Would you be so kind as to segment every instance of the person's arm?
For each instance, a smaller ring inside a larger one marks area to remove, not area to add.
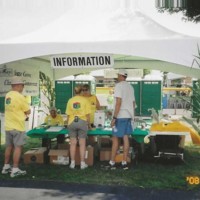
[[[71,116],[67,115],[66,124],[67,127],[69,122],[69,117]]]
[[[31,112],[30,105],[28,103],[26,99],[23,95],[20,95],[19,102],[20,102],[20,106],[26,116],[28,117],[28,116]]]
[[[29,115],[31,112],[30,108],[29,110],[28,110],[24,112],[26,114],[24,115]]]
[[[30,108],[29,110],[25,111],[24,113],[26,117],[25,121],[28,121],[29,119],[29,115],[31,112]]]
[[[64,120],[62,116],[60,114],[59,116],[59,125],[64,125]]]
[[[136,104],[134,100],[133,103],[133,113],[135,117],[135,112]]]
[[[116,103],[114,112],[112,121],[111,122],[111,126],[112,128],[115,124],[115,122],[119,113],[122,101],[122,99],[118,97],[116,97]]]
[[[88,124],[88,128],[91,129],[90,118],[90,114],[88,114],[87,113],[86,118]]]

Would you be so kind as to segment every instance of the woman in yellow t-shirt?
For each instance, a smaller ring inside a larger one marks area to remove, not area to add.
[[[90,119],[91,127],[94,127],[94,119],[96,110],[99,110],[100,108],[100,104],[96,96],[91,94],[90,86],[88,84],[84,84],[83,87],[83,96],[87,98],[90,103],[91,107],[91,112]],[[95,144],[96,138],[95,136],[88,136],[88,144],[93,145]]]
[[[75,94],[75,96],[68,100],[66,111],[67,117],[67,123],[69,132],[70,140],[70,155],[71,159],[70,168],[73,169],[75,168],[75,157],[76,151],[77,139],[79,140],[80,150],[80,156],[81,164],[79,168],[84,169],[88,167],[85,161],[86,142],[87,132],[90,127],[90,119],[91,107],[89,102],[86,98],[82,96],[82,86],[76,86],[74,90]]]
[[[90,117],[90,121],[92,128],[94,124],[94,115],[96,111],[96,110],[100,110],[100,104],[97,97],[96,96],[91,94],[90,87],[88,84],[84,84],[86,85],[83,85],[83,96],[87,98],[89,101],[91,105],[91,112],[92,110]]]

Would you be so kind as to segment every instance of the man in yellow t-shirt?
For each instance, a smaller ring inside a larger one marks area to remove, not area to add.
[[[46,116],[45,121],[44,120],[45,124],[46,124],[50,126],[62,126],[64,125],[64,121],[62,116],[61,115],[57,113],[57,109],[55,107],[51,107],[49,111],[50,113],[50,115]],[[64,143],[65,139],[65,135],[63,134],[59,134],[57,137],[57,143]],[[48,139],[43,138],[42,142],[42,146],[47,146],[48,140]]]
[[[2,170],[2,174],[6,174],[10,172],[11,172],[10,176],[15,177],[19,175],[25,175],[27,171],[20,170],[18,167],[23,145],[25,144],[25,120],[30,113],[30,107],[24,96],[21,94],[24,88],[24,83],[23,81],[20,77],[16,76],[12,77],[11,84],[12,90],[6,94],[5,101],[5,122],[6,140],[6,144],[5,157],[4,166]],[[11,168],[10,163],[10,158],[13,151],[13,168]]]
[[[55,126],[57,125],[62,126],[64,125],[64,121],[62,116],[61,115],[57,113],[57,109],[55,107],[51,107],[49,111],[50,113],[50,115],[46,116],[45,121],[45,123],[51,126]]]
[[[76,149],[77,139],[79,140],[80,150],[80,156],[81,164],[79,168],[84,169],[88,167],[86,163],[85,162],[86,140],[88,128],[90,128],[90,119],[91,107],[89,102],[86,98],[82,96],[82,86],[76,86],[74,90],[75,90],[75,96],[68,100],[66,111],[67,117],[67,121],[70,139],[70,155],[71,159],[70,168],[73,169],[75,168],[75,157]]]

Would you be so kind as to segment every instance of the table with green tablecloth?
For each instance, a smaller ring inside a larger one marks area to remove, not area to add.
[[[68,135],[68,130],[64,127],[37,127],[27,132],[27,136],[31,137],[32,138],[40,138],[44,139],[46,138],[51,139],[55,138],[59,135]],[[88,136],[112,136],[112,129],[110,128],[97,128],[88,131]],[[131,135],[138,143],[142,143],[144,140],[144,138],[147,134],[148,136],[148,131],[137,128],[136,128]]]

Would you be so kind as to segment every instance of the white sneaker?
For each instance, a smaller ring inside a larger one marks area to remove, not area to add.
[[[80,168],[83,169],[89,168],[87,167],[89,166],[85,163],[83,164],[81,164]]]
[[[75,167],[75,163],[71,163],[69,167],[70,169],[74,169]]]
[[[10,177],[13,177],[11,178],[22,175],[26,175],[28,173],[24,170],[20,170],[20,168],[18,171],[14,172],[12,171],[10,175]]]
[[[11,172],[12,170],[12,168],[11,167],[7,168],[3,167],[2,172],[2,174],[7,174]]]

